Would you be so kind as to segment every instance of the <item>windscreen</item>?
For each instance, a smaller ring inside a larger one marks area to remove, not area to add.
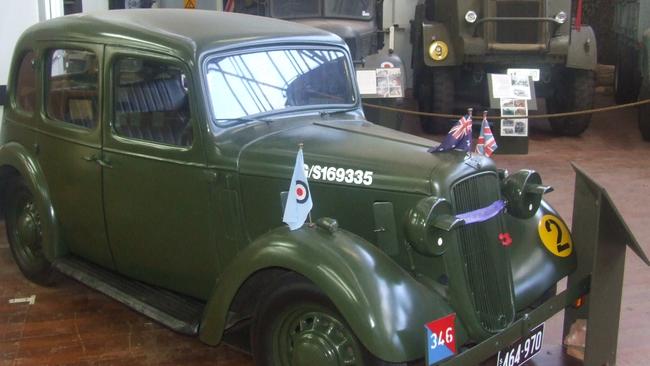
[[[271,3],[272,16],[276,18],[282,18],[286,19],[295,18],[316,17],[320,17],[321,13],[321,0],[273,0]]]
[[[324,0],[325,17],[332,18],[351,18],[368,19],[374,17],[375,5],[375,0]]]
[[[303,18],[321,18],[319,17],[333,18],[370,19],[374,17],[375,9],[375,0],[271,0],[271,15],[276,18],[290,19]]]
[[[214,121],[218,123],[244,119],[249,116],[257,116],[282,110],[299,109],[315,107],[350,106],[356,104],[356,96],[347,55],[343,51],[331,49],[292,48],[269,50],[218,57],[208,60],[206,67],[206,78]]]

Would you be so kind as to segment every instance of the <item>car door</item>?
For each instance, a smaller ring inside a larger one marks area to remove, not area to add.
[[[208,297],[218,271],[215,236],[212,223],[213,214],[210,199],[210,183],[213,177],[205,162],[197,109],[192,99],[191,77],[186,65],[179,60],[163,55],[107,46],[106,73],[108,99],[106,111],[110,124],[104,134],[104,196],[107,231],[117,269],[122,273],[139,280],[200,298]]]
[[[101,152],[101,80],[103,47],[95,44],[64,42],[49,42],[38,45],[41,51],[39,62],[43,77],[42,119],[39,123],[36,148],[40,165],[44,173],[59,225],[60,237],[71,253],[111,269],[113,264],[104,225],[102,194],[102,167],[98,164]]]

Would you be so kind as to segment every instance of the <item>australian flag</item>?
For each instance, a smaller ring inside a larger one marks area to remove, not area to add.
[[[495,139],[493,135],[486,117],[483,118],[480,135],[476,147],[476,153],[490,158],[498,147]]]
[[[301,228],[304,224],[313,206],[312,200],[307,178],[304,171],[304,160],[302,148],[300,148],[298,152],[291,182],[283,215],[283,222],[287,224],[292,231]]]
[[[472,117],[468,114],[461,118],[451,129],[448,134],[440,145],[428,151],[434,153],[455,150],[459,150],[467,152],[470,151],[472,136]]]

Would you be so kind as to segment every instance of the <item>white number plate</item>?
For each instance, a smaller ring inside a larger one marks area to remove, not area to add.
[[[305,174],[307,178],[316,181],[325,181],[343,183],[368,186],[372,185],[373,181],[374,172],[354,169],[316,165],[310,166],[306,164],[304,166]]]
[[[497,366],[517,366],[522,365],[534,356],[541,351],[543,342],[544,324],[543,322],[542,324],[533,329],[529,335],[525,338],[521,339],[512,345],[500,351],[497,358]]]

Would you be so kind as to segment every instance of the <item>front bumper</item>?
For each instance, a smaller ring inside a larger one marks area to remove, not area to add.
[[[514,322],[506,329],[471,348],[446,361],[439,363],[440,366],[473,365],[481,363],[512,343],[528,335],[533,328],[547,320],[554,315],[575,303],[576,300],[589,292],[589,278],[587,277],[570,288],[555,296]]]

